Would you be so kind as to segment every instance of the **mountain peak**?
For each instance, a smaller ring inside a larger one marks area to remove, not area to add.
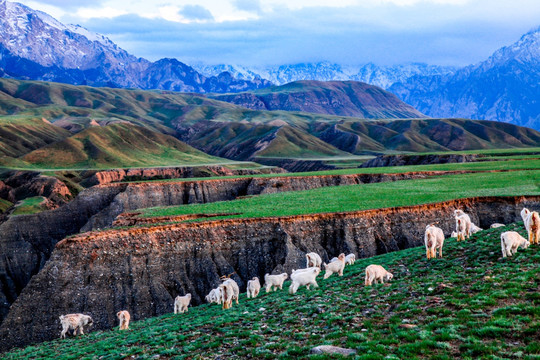
[[[438,77],[428,76],[411,78],[406,82],[392,86],[390,90],[398,95],[403,100],[429,116],[436,117],[457,117],[507,122],[540,130],[540,115],[538,103],[538,85],[540,81],[540,28],[536,28],[523,35],[519,40],[494,52],[488,59],[475,65],[468,66],[457,71],[453,74]]]
[[[510,61],[518,61],[522,63],[540,64],[540,27],[532,30],[525,34],[516,42],[508,46],[506,46],[498,50],[487,60],[485,64],[479,64],[482,66],[493,66],[496,64],[501,64]]]
[[[46,13],[34,10],[24,5],[4,0],[0,0],[0,75],[21,79],[56,81],[78,85],[83,84],[95,86],[122,87],[197,92],[234,92],[269,86],[270,82],[259,79],[253,80],[238,80],[227,76],[206,78],[191,67],[175,59],[162,59],[154,63],[144,59],[135,57],[119,47],[105,36],[91,31],[79,25],[66,25]]]

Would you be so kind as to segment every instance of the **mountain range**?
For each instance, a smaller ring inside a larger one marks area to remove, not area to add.
[[[379,86],[390,91],[425,115],[432,117],[455,117],[501,121],[531,127],[540,131],[540,40],[540,27],[527,33],[515,43],[498,50],[486,60],[477,64],[458,69],[450,67],[414,64],[391,66],[377,66],[371,63],[360,67],[348,67],[325,62],[261,67],[249,67],[225,65],[212,66],[200,64],[193,65],[204,74],[214,74],[225,70],[230,72],[239,78],[249,79],[259,77],[265,78],[277,84],[281,84],[298,80],[350,80],[361,81]]]
[[[34,10],[22,4],[0,0],[0,76],[22,79],[53,81],[81,85],[117,87],[132,87],[144,89],[158,89],[188,92],[235,92],[270,86],[270,81],[260,79],[246,80],[237,80],[227,73],[223,73],[208,77],[202,75],[191,67],[174,59],[163,59],[153,62],[133,56],[102,35],[90,31],[78,25],[65,25],[43,12]]]
[[[540,129],[540,27],[522,36],[520,40],[509,46],[501,48],[485,61],[461,69],[452,74],[436,76],[414,76],[402,83],[395,84],[388,89],[420,111],[430,116],[437,117],[460,117],[495,120]]]
[[[368,83],[386,89],[396,83],[401,82],[418,75],[427,76],[451,74],[456,71],[456,67],[431,65],[417,63],[389,66],[380,66],[370,63],[359,66],[347,66],[323,61],[323,62],[268,66],[256,66],[228,65],[224,64],[212,65],[201,63],[193,63],[193,67],[206,76],[215,76],[222,72],[229,72],[237,79],[254,80],[260,78],[266,79],[277,85],[283,85],[290,82],[302,80],[335,81],[335,80],[344,81],[350,80]]]

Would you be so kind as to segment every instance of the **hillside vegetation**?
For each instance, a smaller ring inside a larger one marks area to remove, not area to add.
[[[30,152],[20,159],[33,166],[47,168],[85,168],[163,166],[180,164],[185,165],[197,165],[226,163],[228,160],[210,156],[182,142],[171,136],[163,134],[128,123],[115,123],[104,127],[97,126],[86,129],[66,139]]]
[[[24,168],[27,154],[58,142],[57,148],[74,150],[69,139],[90,128],[122,122],[130,123],[161,134],[170,135],[210,155],[240,161],[260,161],[270,165],[269,159],[330,159],[369,154],[534,147],[540,145],[540,133],[530,129],[495,122],[460,119],[394,119],[398,115],[389,113],[383,116],[393,119],[371,120],[341,116],[301,112],[252,110],[197,95],[170,92],[99,88],[42,82],[0,79],[0,152],[3,156],[0,165],[11,167]],[[87,164],[101,168],[127,163],[104,160],[103,156],[94,158],[91,152]],[[41,155],[34,157],[42,167],[56,167],[55,162]],[[146,158],[143,166],[159,166],[165,163]],[[186,164],[174,156],[176,166]],[[378,106],[386,108],[388,104],[382,101]]]
[[[361,118],[424,118],[424,115],[399,99],[394,95],[376,86],[354,81],[317,81],[303,80],[293,82],[280,86],[274,86],[256,90],[234,94],[214,94],[209,96],[213,98],[256,110],[276,110],[297,111],[314,113],[356,117]]]
[[[356,359],[484,359],[515,358],[534,359],[540,355],[540,296],[538,292],[540,251],[538,245],[519,251],[513,258],[501,259],[500,235],[503,231],[516,230],[525,235],[520,223],[476,233],[470,240],[457,243],[454,238],[446,240],[442,259],[426,260],[423,246],[360,260],[345,269],[343,277],[333,276],[326,280],[318,277],[319,288],[308,290],[302,287],[296,295],[287,294],[288,280],[283,290],[267,294],[263,292],[255,299],[246,299],[245,294],[241,294],[240,303],[225,311],[215,304],[195,307],[183,314],[171,314],[132,323],[130,331],[98,331],[75,339],[57,340],[5,353],[4,359],[39,359],[43,358],[86,359],[95,358],[118,359],[134,358],[145,359],[215,359],[219,358],[288,359],[312,359],[341,358],[337,356],[310,355],[310,348],[323,344],[341,346],[357,350]],[[381,264],[394,274],[393,282],[364,287],[364,268],[371,263]]]
[[[455,199],[479,196],[505,196],[536,195],[540,194],[540,169],[531,171],[487,172],[438,176],[425,179],[405,180],[377,183],[328,187],[302,191],[285,192],[261,195],[229,201],[156,208],[142,209],[142,216],[147,217],[172,216],[188,214],[232,214],[226,218],[245,218],[275,216],[283,216],[318,213],[326,213],[352,211],[440,202]]]

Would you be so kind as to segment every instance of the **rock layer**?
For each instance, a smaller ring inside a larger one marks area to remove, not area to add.
[[[94,319],[96,329],[109,329],[116,324],[115,312],[121,309],[129,309],[135,320],[172,312],[174,296],[191,292],[194,304],[199,304],[208,291],[219,283],[219,276],[232,273],[243,290],[248,279],[254,276],[263,277],[265,273],[289,271],[305,265],[304,253],[311,251],[319,253],[325,261],[342,252],[354,252],[360,257],[367,257],[423,244],[423,234],[427,223],[437,222],[447,235],[454,227],[453,210],[459,208],[470,214],[473,222],[483,227],[495,222],[508,223],[519,220],[521,207],[539,208],[540,196],[530,197],[498,197],[463,199],[434,204],[343,213],[322,214],[272,218],[226,220],[86,233],[60,241],[45,267],[32,280],[13,305],[9,314],[0,328],[1,349],[57,338],[59,334],[58,316],[65,313],[80,312],[90,314]]]
[[[253,170],[247,169],[233,170],[223,166],[206,166],[204,167],[180,167],[148,168],[116,169],[99,171],[95,172],[91,171],[87,171],[83,176],[85,177],[84,184],[88,186],[101,185],[115,182],[126,181],[151,180],[184,178],[218,176],[251,175],[265,173],[284,173],[284,170],[276,167],[272,168],[257,169]]]
[[[75,200],[55,210],[32,215],[13,216],[0,224],[0,262],[0,322],[4,319],[11,305],[30,280],[44,265],[56,243],[67,236],[75,233],[109,227],[119,214],[141,208],[156,206],[163,206],[231,200],[240,196],[310,189],[328,186],[346,185],[427,177],[441,173],[430,173],[337,175],[329,176],[253,178],[221,179],[193,181],[178,181],[110,184],[95,186],[80,193]]]

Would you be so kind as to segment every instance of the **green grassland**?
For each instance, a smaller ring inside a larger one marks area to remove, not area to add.
[[[508,159],[489,161],[462,163],[418,165],[399,166],[368,168],[349,168],[330,170],[303,172],[284,173],[279,175],[273,174],[240,175],[228,176],[220,176],[192,178],[154,180],[145,180],[148,181],[190,181],[219,179],[244,178],[286,177],[311,176],[343,175],[360,174],[386,174],[416,172],[446,171],[450,172],[455,171],[480,172],[487,171],[503,171],[526,170],[540,170],[540,159],[530,159],[519,157],[515,159]]]
[[[41,196],[36,196],[34,197],[30,197],[25,199],[21,201],[17,204],[15,209],[11,215],[23,215],[32,214],[40,212],[44,210],[42,204],[46,199]]]
[[[310,355],[310,348],[324,344],[357,349],[356,359],[536,359],[540,356],[540,298],[539,245],[521,250],[512,258],[501,259],[500,235],[503,231],[516,230],[525,235],[522,223],[476,233],[467,241],[458,243],[452,238],[446,240],[442,259],[426,260],[423,246],[360,260],[345,269],[343,277],[333,276],[326,280],[318,277],[319,288],[308,290],[302,287],[295,296],[287,294],[288,280],[283,290],[267,294],[263,292],[255,299],[246,299],[245,294],[240,295],[240,304],[229,310],[221,310],[220,306],[207,304],[191,308],[184,314],[167,314],[154,318],[133,322],[129,330],[97,331],[78,338],[52,341],[3,354],[4,359],[213,359],[326,359],[343,357],[327,355]],[[364,287],[364,268],[371,263],[379,264],[394,273],[394,279],[388,284]]]
[[[0,156],[0,165],[15,168],[33,167],[23,156],[55,144],[73,154],[72,137],[76,142],[78,133],[89,130],[97,123],[102,126],[124,121],[159,134],[172,135],[213,157],[223,157],[237,161],[252,161],[256,156],[290,158],[328,158],[354,155],[461,150],[536,147],[540,144],[540,133],[530,129],[502,123],[462,119],[363,119],[341,116],[281,111],[255,111],[198,95],[169,92],[85,87],[45,82],[0,79]],[[118,153],[100,157],[102,150],[95,159],[91,151],[89,161],[80,160],[79,165],[101,168],[127,164],[126,160],[113,159]],[[162,156],[147,158],[133,166],[183,165],[178,156]],[[42,155],[36,158],[41,168],[58,168],[53,158]],[[142,157],[142,153],[135,152],[136,157]],[[192,164],[189,159],[185,165]]]
[[[8,209],[13,205],[10,201],[3,199],[0,198],[0,214],[4,212]]]
[[[425,179],[420,179],[378,183],[329,187],[303,191],[286,192],[249,197],[230,201],[143,209],[142,216],[147,217],[170,216],[188,214],[232,213],[229,217],[242,218],[296,215],[318,213],[353,211],[368,209],[413,205],[438,202],[454,199],[481,196],[540,195],[540,170],[533,171],[491,172],[438,176]]]
[[[61,141],[39,148],[18,159],[27,163],[29,168],[57,169],[90,168],[109,168],[162,166],[219,164],[230,162],[230,160],[210,156],[170,136],[128,123],[115,123],[105,126],[97,126],[89,128]]]

